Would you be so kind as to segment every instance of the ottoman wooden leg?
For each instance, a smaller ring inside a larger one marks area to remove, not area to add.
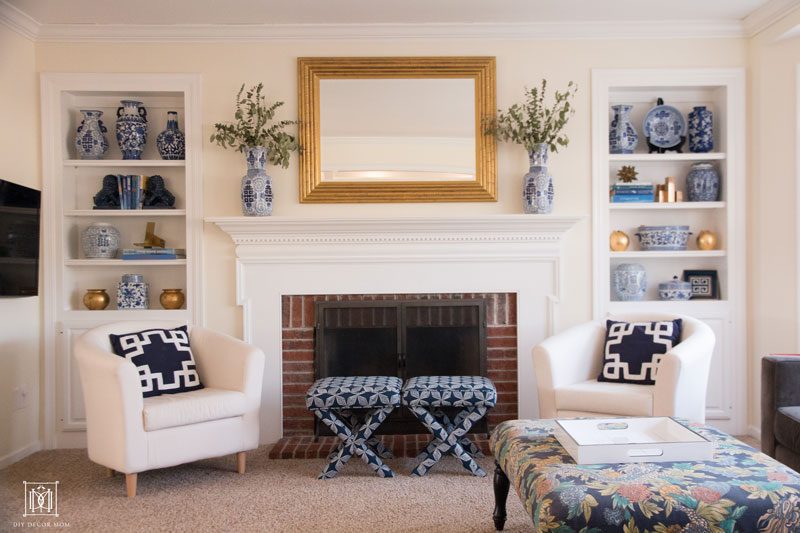
[[[495,471],[493,480],[493,484],[495,500],[495,506],[493,516],[494,526],[497,531],[502,531],[507,517],[506,508],[507,497],[509,492],[510,482],[506,474],[505,474],[497,461],[495,461]]]

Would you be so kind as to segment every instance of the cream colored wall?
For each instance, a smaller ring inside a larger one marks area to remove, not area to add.
[[[346,55],[489,55],[497,57],[497,105],[506,107],[520,98],[524,86],[535,84],[545,76],[553,87],[563,87],[572,79],[580,88],[575,105],[578,111],[568,127],[571,146],[550,159],[556,190],[556,214],[581,214],[587,218],[569,233],[565,243],[564,279],[561,312],[561,327],[590,318],[591,312],[591,221],[590,68],[744,66],[746,62],[746,41],[722,38],[718,40],[612,41],[581,40],[549,41],[492,41],[484,40],[462,41],[349,42],[345,41],[232,44],[41,44],[37,46],[37,71],[160,72],[197,72],[203,75],[203,136],[208,139],[213,122],[231,119],[234,95],[241,83],[265,82],[271,97],[286,100],[285,117],[297,116],[296,56]],[[314,205],[298,203],[297,161],[287,170],[272,168],[276,200],[274,215],[357,217],[371,215],[397,216],[521,212],[521,178],[527,169],[527,158],[523,148],[501,144],[498,155],[499,199],[497,203]],[[235,303],[234,249],[229,239],[213,225],[205,225],[205,300],[207,324],[216,329],[240,336],[241,312]],[[206,143],[204,150],[205,216],[239,215],[239,183],[245,167],[241,155]]]
[[[776,41],[784,32],[800,24],[800,10],[795,12],[752,39],[749,44],[749,123],[748,236],[748,255],[750,387],[750,427],[760,429],[760,358],[771,353],[789,353],[798,351],[798,307],[797,220],[798,207],[796,158],[797,98],[796,68],[800,62],[800,37]]]
[[[39,391],[41,310],[39,297],[0,298],[0,467],[17,453],[37,444],[39,436]],[[0,115],[2,122],[0,129],[0,178],[41,189],[40,162],[38,77],[35,71],[35,44],[0,24]],[[13,388],[25,385],[28,392],[27,407],[19,410],[13,410]]]

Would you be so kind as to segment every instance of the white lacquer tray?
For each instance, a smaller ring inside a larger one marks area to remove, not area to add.
[[[554,436],[578,464],[653,462],[692,461],[704,461],[713,459],[714,443],[669,417],[646,417],[640,418],[586,419],[555,420]]]

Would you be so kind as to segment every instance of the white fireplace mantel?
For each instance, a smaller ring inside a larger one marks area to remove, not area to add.
[[[535,378],[530,354],[533,346],[555,330],[555,310],[560,292],[560,272],[561,244],[564,234],[583,217],[517,214],[444,217],[307,218],[303,217],[211,217],[204,220],[215,224],[228,234],[236,245],[237,301],[243,308],[243,339],[264,349],[267,359],[265,371],[261,421],[262,443],[275,442],[282,434],[281,295],[324,294],[512,292],[517,294],[518,342],[518,383],[519,417],[530,418],[538,414]]]

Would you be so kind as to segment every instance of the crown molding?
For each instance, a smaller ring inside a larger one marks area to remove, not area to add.
[[[770,0],[748,15],[743,21],[743,28],[744,32],[747,37],[753,37],[770,26],[788,15],[800,6],[799,0]]]
[[[36,41],[41,27],[40,23],[14,6],[10,5],[4,0],[0,0],[0,24],[4,25],[29,40]]]
[[[429,40],[452,39],[495,39],[499,40],[538,39],[620,39],[737,38],[745,37],[741,21],[653,21],[621,22],[607,22],[476,23],[364,24],[196,25],[116,25],[54,24],[42,25],[36,40],[43,42],[242,42],[309,40],[363,40],[425,39]]]

